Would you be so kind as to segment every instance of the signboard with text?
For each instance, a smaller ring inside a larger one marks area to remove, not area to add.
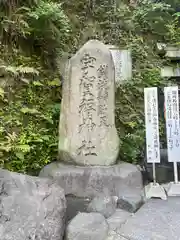
[[[164,90],[165,102],[165,106],[166,112],[165,110],[166,124],[167,146],[168,148],[168,161],[171,162],[179,162],[180,160],[180,132],[179,113],[179,101],[178,90],[178,86],[174,86],[172,87],[165,87]]]
[[[147,162],[150,163],[160,163],[160,151],[159,132],[159,126],[158,107],[157,87],[153,87],[151,88],[145,88],[144,91],[144,97],[145,115],[146,135],[146,146]]]

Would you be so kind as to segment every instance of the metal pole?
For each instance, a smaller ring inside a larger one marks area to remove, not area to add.
[[[156,173],[155,162],[152,163],[153,167],[153,184],[156,185]]]
[[[178,173],[177,166],[177,162],[173,162],[174,170],[174,181],[176,185],[178,182]]]

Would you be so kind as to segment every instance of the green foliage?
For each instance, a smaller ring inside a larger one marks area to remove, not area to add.
[[[48,79],[43,79],[42,83],[36,81],[31,84],[28,84],[20,89],[18,88],[12,92],[14,96],[9,96],[9,88],[8,92],[2,91],[1,97],[2,103],[0,113],[1,128],[0,129],[0,153],[1,157],[0,164],[6,168],[20,172],[27,172],[35,175],[40,168],[56,158],[57,148],[58,125],[60,106],[60,86],[52,85],[52,81]],[[57,99],[53,99],[53,96],[57,96]]]
[[[11,5],[8,1],[1,3],[1,9],[2,23],[0,23],[1,35],[0,41],[2,46],[0,54],[0,145],[0,165],[5,168],[19,172],[33,174],[37,174],[42,167],[56,158],[57,152],[58,123],[59,119],[61,95],[61,81],[59,73],[53,70],[56,68],[56,56],[57,48],[64,52],[64,44],[68,37],[68,33],[70,30],[70,26],[68,18],[62,9],[61,5],[50,1],[39,1],[33,4],[28,3],[27,1],[23,2],[24,6],[19,2],[19,5]]]
[[[72,28],[77,39],[74,43],[74,48],[77,49],[89,39],[93,38],[101,40],[105,43],[114,44],[118,46],[122,49],[131,49],[133,58],[133,78],[131,82],[127,84],[118,87],[116,93],[116,124],[120,138],[120,159],[130,162],[138,162],[144,150],[145,141],[144,126],[144,101],[143,96],[144,87],[155,86],[163,88],[166,82],[160,76],[160,68],[164,61],[159,57],[156,51],[156,42],[173,42],[172,40],[176,38],[176,42],[180,39],[177,35],[178,24],[175,16],[172,16],[172,10],[170,5],[163,3],[155,2],[148,0],[134,1],[136,5],[132,5],[124,1],[118,2],[116,7],[109,1],[101,1],[97,3],[90,9],[89,5],[85,4],[86,1],[81,0],[76,5],[70,1],[66,1],[66,12],[70,14],[70,18],[74,19]],[[74,7],[74,16],[71,11],[68,11]]]
[[[147,0],[128,1],[119,1],[116,6],[107,0],[95,1],[83,0],[73,1],[67,0],[63,2],[54,0],[29,0],[9,1],[5,0],[0,2],[0,13],[1,17],[0,28],[0,42],[1,46],[0,55],[0,166],[15,171],[36,175],[43,166],[56,159],[58,139],[58,129],[61,95],[61,77],[59,71],[64,63],[59,60],[59,56],[63,56],[64,52],[74,53],[89,39],[93,38],[101,40],[105,43],[114,44],[122,48],[128,48],[132,50],[133,62],[133,78],[131,82],[117,88],[116,95],[116,124],[120,138],[120,159],[130,162],[137,163],[144,147],[144,132],[143,91],[144,87],[153,86],[163,87],[165,83],[160,77],[160,68],[163,62],[155,51],[157,41],[179,44],[180,40],[179,23],[179,14],[172,9],[168,0],[164,3]],[[177,8],[175,1],[173,7]]]

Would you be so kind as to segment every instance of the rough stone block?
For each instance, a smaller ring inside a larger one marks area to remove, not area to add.
[[[76,217],[71,220],[68,225],[66,231],[66,240],[86,240],[84,239],[93,240],[103,240],[107,237],[108,233],[108,225],[105,219],[101,214],[97,213],[79,213]]]
[[[110,166],[78,166],[66,165],[56,162],[55,162],[46,166],[41,170],[40,175],[42,177],[49,177],[57,181],[60,186],[64,189],[66,195],[71,194],[78,197],[83,197],[92,198],[103,194],[107,196],[116,196],[120,199],[122,196],[137,195],[137,196],[142,195],[143,188],[142,175],[140,171],[137,166],[127,163],[120,163],[116,165]]]
[[[110,217],[107,220],[109,227],[109,231],[114,231],[122,226],[122,224],[124,224],[127,220],[128,219],[132,216],[133,216],[133,214],[124,210],[120,209],[116,209],[115,213]]]
[[[144,196],[131,193],[128,195],[127,193],[126,195],[119,198],[117,203],[117,207],[125,210],[132,213],[136,212],[143,204],[144,202]]]
[[[102,214],[105,218],[107,218],[111,216],[115,213],[117,204],[118,197],[114,196],[105,196],[101,195],[103,196],[98,196],[93,199],[88,206],[87,211],[90,212],[98,212]]]
[[[0,170],[0,240],[28,240],[33,239],[42,240],[62,240],[63,238],[65,228],[65,224],[66,202],[63,189],[59,186],[49,179],[43,179],[15,173],[4,170]]]

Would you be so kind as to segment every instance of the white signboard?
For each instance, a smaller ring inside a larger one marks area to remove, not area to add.
[[[150,163],[160,163],[160,152],[159,133],[159,125],[158,108],[157,89],[158,88],[155,87],[151,88],[145,88],[144,91],[144,95],[145,115],[146,135],[146,146],[147,162]]]
[[[118,87],[119,84],[124,84],[122,83],[132,79],[132,62],[131,51],[129,50],[121,50],[115,46],[113,45],[107,45],[111,52],[115,67],[115,81]]]
[[[179,113],[179,106],[178,87],[176,86],[172,86],[174,87],[166,87],[164,88],[165,102],[165,108],[166,128],[167,141],[168,153],[168,161],[171,162],[179,162],[180,160],[180,132]]]

